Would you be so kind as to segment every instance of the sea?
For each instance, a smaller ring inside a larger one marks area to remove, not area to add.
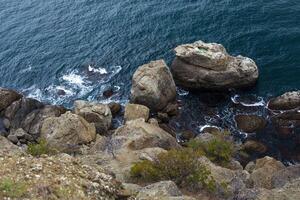
[[[75,0],[49,0],[45,1],[37,0],[0,0],[0,86],[15,89],[23,93],[28,97],[34,98],[44,102],[72,107],[74,100],[81,99],[106,103],[114,101],[126,104],[129,100],[132,75],[139,66],[153,60],[164,59],[170,67],[175,56],[173,50],[178,45],[201,40],[207,42],[222,43],[230,54],[247,56],[253,59],[259,67],[260,77],[256,86],[246,91],[237,91],[233,90],[228,94],[192,93],[178,87],[178,98],[182,104],[182,118],[174,121],[175,130],[191,129],[199,133],[207,126],[219,126],[232,129],[233,134],[241,138],[245,138],[249,135],[236,130],[235,123],[233,119],[235,115],[247,112],[267,116],[266,104],[270,98],[288,91],[300,89],[300,0],[258,0],[254,1],[238,0]],[[108,89],[113,91],[113,96],[108,98],[102,93]],[[243,109],[238,109],[232,105],[244,105]],[[262,137],[268,141],[268,137]]]

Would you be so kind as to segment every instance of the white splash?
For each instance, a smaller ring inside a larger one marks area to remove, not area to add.
[[[190,92],[180,88],[177,88],[177,92],[179,96],[187,96],[189,93]]]
[[[90,65],[88,67],[88,71],[91,72],[103,74],[108,74],[107,70],[104,68],[99,68],[97,69],[93,67]]]
[[[215,128],[219,130],[222,130],[218,127],[213,125],[202,125],[204,126],[199,126],[199,131],[202,132],[207,128]]]
[[[80,86],[84,85],[85,82],[83,77],[74,73],[75,72],[71,72],[70,74],[63,75],[62,79],[65,81],[70,82],[68,83],[74,84]]]
[[[235,96],[231,97],[232,102],[235,104],[240,104],[246,107],[257,107],[261,106],[264,107],[266,106],[266,102],[262,99],[264,98],[259,97],[258,99],[260,100],[257,102],[251,103],[247,103],[239,101],[238,98],[241,96],[237,95],[233,95]]]

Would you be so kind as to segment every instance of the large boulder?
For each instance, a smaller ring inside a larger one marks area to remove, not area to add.
[[[46,140],[48,145],[52,148],[58,151],[70,152],[74,148],[78,145],[85,144],[89,143],[94,140],[96,136],[96,132],[94,124],[89,124],[85,119],[78,115],[67,112],[59,117],[52,117],[45,119],[42,125],[41,132],[41,137]]]
[[[285,93],[282,95],[277,97],[270,100],[268,104],[268,107],[273,110],[287,110],[294,109],[298,107],[300,107],[300,91],[292,91],[294,92],[289,92]]]
[[[259,74],[258,69],[254,61],[249,58],[240,56],[234,57],[229,55],[226,50],[222,45],[214,43],[205,43],[201,41],[198,41],[194,43],[181,45],[175,48],[176,57],[171,68],[175,81],[182,86],[187,88],[196,89],[219,90],[225,90],[231,88],[240,88],[252,86],[256,83]]]
[[[176,87],[170,71],[166,64],[162,59],[157,61],[153,61],[148,64],[139,67],[134,74],[132,79],[131,100],[134,103],[140,104],[144,105],[148,107],[153,111],[159,111],[165,108],[169,103],[173,102],[176,98]]]
[[[149,118],[150,111],[148,107],[142,105],[134,104],[128,104],[125,106],[125,110],[124,119],[125,121],[129,121],[141,118],[147,121]]]
[[[21,127],[22,126],[22,122],[26,117],[28,114],[36,110],[41,109],[44,107],[44,104],[34,99],[24,97],[14,102],[9,106],[5,109],[5,118],[10,121],[10,128],[16,129]]]
[[[256,160],[256,164],[251,174],[250,178],[253,183],[253,186],[256,187],[261,188],[272,189],[272,178],[274,175],[276,173],[281,170],[285,168],[285,167],[281,162],[274,159],[270,157],[266,157]]]
[[[111,126],[112,120],[112,114],[110,109],[108,105],[93,102],[89,102],[80,100],[76,101],[75,100],[74,106],[75,104],[75,114],[77,114],[83,117],[86,121],[90,123],[94,123],[96,128],[96,132],[100,134],[106,134],[108,130]]]
[[[250,133],[257,132],[262,130],[266,127],[267,123],[267,121],[262,117],[255,115],[236,115],[235,118],[236,123],[238,128],[239,129],[245,132]]]
[[[142,160],[152,160],[156,159],[157,155],[164,152],[167,150],[175,148],[181,148],[176,139],[160,128],[158,126],[146,123],[143,119],[136,119],[128,122],[124,125],[116,130],[110,137],[104,137],[102,136],[98,137],[94,145],[91,149],[87,156],[83,157],[83,159],[90,163],[101,163],[101,166],[115,174],[117,179],[121,181],[130,181],[129,172],[133,164]]]
[[[22,95],[12,90],[7,89],[3,88],[0,87],[0,112],[6,108],[12,103],[15,101],[16,101],[22,97]]]
[[[42,125],[44,120],[50,117],[58,117],[62,114],[63,114],[67,111],[64,107],[51,105],[46,105],[46,106],[40,109],[35,110],[30,113],[22,120],[21,127],[28,133],[36,139],[39,137]]]

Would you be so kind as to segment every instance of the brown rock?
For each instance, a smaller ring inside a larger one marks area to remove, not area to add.
[[[267,124],[267,121],[263,118],[259,116],[253,115],[238,115],[234,117],[237,124],[237,127],[241,130],[248,133],[251,133],[259,131],[265,128]]]
[[[22,97],[22,95],[12,90],[6,89],[0,87],[0,112],[6,108],[10,105],[15,101],[16,101]]]
[[[267,147],[262,143],[257,141],[251,140],[246,141],[242,146],[242,150],[243,148],[246,152],[251,153],[259,153],[261,154],[266,153],[267,149]]]
[[[300,91],[292,91],[294,92],[289,92],[285,93],[282,95],[278,97],[271,99],[268,104],[268,107],[273,110],[287,110],[294,109],[298,107],[300,107]]]

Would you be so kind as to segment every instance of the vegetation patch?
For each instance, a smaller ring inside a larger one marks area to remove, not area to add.
[[[39,143],[33,143],[28,145],[27,153],[31,154],[31,155],[36,157],[40,156],[44,154],[51,155],[55,154],[57,152],[56,150],[51,148],[47,145],[47,141],[43,139],[42,139],[37,142]]]
[[[205,156],[211,160],[213,162],[222,166],[227,166],[232,158],[232,157],[234,153],[234,146],[232,142],[230,141],[225,140],[222,136],[219,136],[209,141],[204,142],[200,140],[194,139],[196,140],[192,140],[188,143],[188,147],[193,149],[197,151],[203,151]]]
[[[25,183],[23,182],[18,182],[11,180],[13,179],[6,178],[1,180],[0,181],[0,197],[2,198],[6,197],[13,198],[20,198],[25,196],[27,191],[27,188]]]
[[[149,182],[154,182],[166,180],[172,180],[180,187],[189,189],[196,190],[200,188],[204,188],[212,192],[216,190],[216,185],[215,181],[211,175],[211,172],[198,160],[205,154],[200,150],[195,150],[191,148],[184,148],[182,149],[176,149],[168,151],[169,152],[159,154],[155,161],[147,161],[149,160],[142,161],[133,165],[130,173],[132,177],[140,181]]]

